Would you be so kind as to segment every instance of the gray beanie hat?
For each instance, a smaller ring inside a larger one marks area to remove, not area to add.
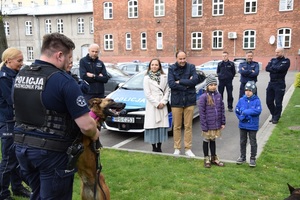
[[[256,93],[257,88],[254,81],[248,81],[245,86],[245,90],[249,90],[253,92],[254,93]]]
[[[206,81],[206,87],[209,85],[215,83],[213,84],[217,84],[217,80],[215,76],[211,74],[207,76]]]

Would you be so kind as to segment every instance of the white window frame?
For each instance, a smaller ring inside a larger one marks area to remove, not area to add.
[[[25,21],[25,35],[33,35],[32,28],[32,22],[30,21]]]
[[[252,14],[257,13],[257,0],[245,0],[244,7],[244,14]]]
[[[59,18],[61,19],[57,19],[57,32],[63,34],[64,30],[62,29],[64,28],[63,25],[63,19]]]
[[[138,18],[138,1],[136,0],[129,0],[128,3],[128,18]]]
[[[154,17],[158,17],[165,16],[165,0],[154,0]]]
[[[104,37],[104,50],[113,50],[114,48],[113,49],[114,45],[113,36],[112,34],[105,34]]]
[[[279,11],[289,11],[293,10],[294,0],[279,0]]]
[[[84,18],[77,18],[77,33],[80,34],[84,34]]]
[[[7,21],[5,21],[4,24],[5,35],[8,36],[10,35],[10,31],[9,22]]]
[[[44,0],[44,5],[49,5],[49,4],[48,0]]]
[[[52,33],[52,28],[51,19],[46,19],[45,22],[45,33],[48,34]]]
[[[212,15],[215,16],[220,16],[224,15],[224,0],[212,0]],[[216,9],[217,13],[215,14],[214,12]]]
[[[201,17],[203,14],[203,0],[192,0],[192,17]]]
[[[147,33],[146,32],[143,32],[140,34],[141,44],[140,48],[141,46],[141,50],[146,50],[147,48]]]
[[[91,34],[95,33],[94,32],[94,19],[95,18],[91,17],[89,19],[89,29]]]
[[[126,50],[132,50],[132,44],[131,33],[126,33],[125,36],[125,41],[126,47],[125,45]]]
[[[33,47],[27,47],[27,60],[34,60],[34,54]]]
[[[104,2],[103,11],[103,18],[106,19],[113,19],[113,3],[111,2]]]
[[[292,47],[291,46],[292,29],[290,28],[280,28],[279,30],[278,28],[277,35],[277,47],[288,48]]]
[[[219,30],[216,30],[212,32],[212,49],[223,49],[223,31]]]
[[[18,7],[22,7],[22,2],[18,2]]]
[[[256,47],[256,31],[254,30],[245,30],[243,33],[243,49],[255,49]]]
[[[201,50],[203,45],[203,33],[201,32],[192,32],[191,35],[191,49],[194,50]]]
[[[161,32],[157,32],[156,35],[156,47],[158,50],[162,50],[163,48],[163,33]]]

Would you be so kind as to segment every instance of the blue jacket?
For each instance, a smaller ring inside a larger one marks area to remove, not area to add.
[[[242,98],[240,98],[237,104],[235,109],[235,113],[237,117],[239,120],[239,127],[240,129],[253,130],[257,131],[259,128],[259,115],[261,114],[262,110],[261,104],[260,100],[258,96],[254,95],[248,98],[245,94]]]
[[[221,94],[216,91],[214,92],[209,92],[214,102],[214,105],[208,105],[207,102],[207,96],[208,96],[207,92],[204,93],[200,96],[198,104],[199,111],[200,115],[200,119],[201,127],[202,131],[206,132],[209,130],[216,130],[221,128],[221,126],[226,124],[225,112],[224,105],[221,95]]]
[[[240,78],[240,82],[243,83],[247,83],[248,81],[252,81],[257,82],[257,77],[259,74],[259,64],[257,62],[253,61],[251,62],[244,62],[240,63],[239,68]]]
[[[17,74],[17,71],[10,69],[5,65],[1,67],[0,74],[0,122],[13,122],[14,120],[14,111],[13,107],[12,90],[13,83],[15,78]]]
[[[270,81],[286,80],[285,79],[285,77],[290,66],[290,60],[287,58],[283,57],[278,59],[276,58],[272,58],[270,62],[268,64],[266,68],[266,71],[270,73]]]
[[[184,67],[179,66],[177,62],[175,64],[171,65],[168,71],[168,82],[169,86],[171,89],[171,103],[170,103],[172,107],[186,107],[194,105],[196,105],[196,91],[195,86],[197,85],[198,81],[198,76],[196,72],[195,66],[192,64],[187,63]],[[179,79],[179,84],[174,81],[178,81]]]
[[[106,68],[103,62],[98,59],[99,58],[93,59],[87,53],[87,56],[83,57],[80,61],[80,78],[84,80],[89,83],[90,88],[88,92],[85,93],[88,94],[101,94],[103,97],[105,92],[104,87],[104,83],[108,83],[107,82],[109,78],[107,74]],[[95,77],[93,78],[86,76],[87,72],[89,72],[95,75]],[[101,72],[103,76],[98,76]]]

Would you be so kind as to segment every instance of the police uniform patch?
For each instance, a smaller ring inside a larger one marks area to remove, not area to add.
[[[83,107],[87,105],[87,104],[84,97],[82,96],[78,96],[78,98],[76,100],[77,105],[81,107]]]

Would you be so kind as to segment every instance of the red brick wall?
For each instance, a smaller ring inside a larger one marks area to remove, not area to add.
[[[292,28],[292,40],[291,47],[285,51],[287,57],[291,58],[291,70],[299,70],[300,66],[298,51],[300,48],[300,5],[294,0],[294,6],[293,11],[285,12],[278,12],[279,8],[278,1],[274,2],[273,0],[258,1],[258,8],[256,14],[244,15],[244,1],[238,0],[225,1],[224,16],[212,16],[212,1],[204,1],[203,10],[203,17],[191,18],[191,0],[165,0],[166,9],[164,17],[154,17],[153,0],[138,0],[139,10],[139,18],[135,19],[128,19],[127,14],[127,1],[123,0],[110,0],[113,4],[113,20],[103,20],[103,2],[109,2],[106,0],[94,0],[94,22],[95,30],[94,39],[101,47],[101,56],[104,61],[111,62],[117,62],[135,60],[148,61],[154,57],[158,57],[165,62],[175,62],[174,55],[177,49],[186,50],[188,57],[188,61],[197,65],[212,59],[221,59],[221,55],[223,51],[228,51],[231,58],[244,56],[247,50],[242,48],[243,43],[242,38],[244,30],[256,30],[256,47],[254,50],[254,60],[262,62],[264,68],[269,60],[275,55],[276,43],[272,45],[268,43],[271,35],[277,36],[277,28]],[[222,30],[224,35],[223,38],[223,49],[219,50],[212,49],[212,30]],[[195,31],[203,33],[203,43],[202,50],[191,50],[191,32]],[[103,34],[113,34],[114,40],[114,51],[103,51]],[[163,32],[163,50],[156,50],[156,32]],[[140,32],[147,32],[147,50],[140,50]],[[132,42],[132,50],[129,51],[125,49],[125,33],[131,32]],[[237,32],[238,36],[236,40],[231,40],[227,38],[228,32]],[[186,20],[184,18],[184,2],[186,2]],[[186,35],[184,36],[184,25],[186,21]],[[159,19],[160,23],[156,23]]]

